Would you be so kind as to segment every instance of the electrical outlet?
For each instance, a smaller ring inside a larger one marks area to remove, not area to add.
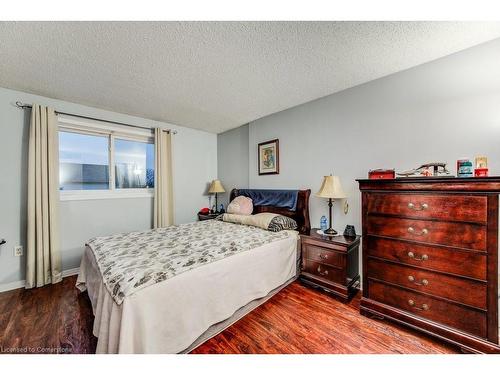
[[[14,256],[18,257],[23,256],[23,247],[21,246],[15,246],[14,249]]]

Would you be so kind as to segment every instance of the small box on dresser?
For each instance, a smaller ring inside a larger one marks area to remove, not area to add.
[[[500,177],[480,178],[406,178],[387,180],[358,180],[362,196],[363,248],[363,296],[360,304],[361,312],[366,315],[382,317],[419,330],[457,345],[467,352],[500,353],[498,315],[498,195],[500,191]]]
[[[359,283],[359,254],[360,236],[353,237],[337,236],[326,236],[317,233],[318,229],[312,228],[309,235],[301,235],[302,262],[300,279],[305,284],[309,286],[320,288],[341,298],[346,301],[350,299],[357,291],[357,287]]]

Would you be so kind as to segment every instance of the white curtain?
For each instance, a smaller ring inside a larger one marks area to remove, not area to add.
[[[154,228],[166,227],[173,224],[173,201],[172,168],[172,144],[170,131],[163,130],[159,128],[155,128],[155,172],[154,217]]]
[[[28,205],[27,238],[26,283],[26,288],[40,287],[47,284],[60,282],[62,279],[61,258],[59,240],[59,212],[58,208],[59,192],[58,161],[58,130],[56,116],[53,109],[39,105],[33,104],[32,109],[29,139],[28,176]]]

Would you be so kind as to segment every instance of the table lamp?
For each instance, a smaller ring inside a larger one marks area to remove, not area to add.
[[[208,192],[210,194],[214,194],[215,192],[215,213],[218,213],[218,209],[217,194],[220,193],[224,193],[225,191],[224,187],[223,186],[220,181],[220,180],[217,179],[212,181]]]
[[[332,227],[332,210],[334,199],[340,199],[347,198],[342,188],[339,177],[330,175],[331,176],[324,176],[322,184],[320,190],[316,194],[317,197],[326,198],[330,199],[328,205],[329,207],[329,228],[323,232],[328,235],[335,235],[338,233]]]

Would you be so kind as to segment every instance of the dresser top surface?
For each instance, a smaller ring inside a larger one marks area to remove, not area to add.
[[[500,193],[500,176],[492,176],[488,177],[472,177],[468,178],[446,177],[406,177],[391,179],[357,179],[360,190],[397,190],[420,191],[445,191],[470,192]]]

